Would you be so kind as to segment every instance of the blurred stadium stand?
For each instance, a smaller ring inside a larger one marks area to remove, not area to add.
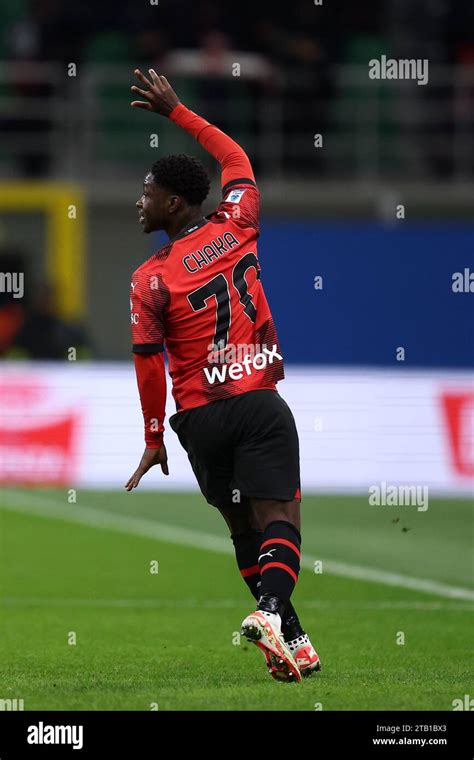
[[[321,8],[306,0],[277,9],[273,3],[251,3],[243,0],[230,12],[221,3],[159,0],[157,6],[132,7],[123,0],[107,0],[98,7],[73,6],[54,0],[3,0],[0,10],[1,39],[2,171],[89,181],[100,178],[135,177],[138,161],[148,162],[151,123],[146,114],[137,115],[127,107],[132,67],[153,65],[169,75],[184,100],[242,140],[252,155],[262,179],[400,180],[472,180],[474,173],[474,52],[472,3],[460,0],[454,4],[437,0],[405,0],[325,3]],[[430,59],[429,87],[412,81],[373,81],[368,78],[367,61],[381,55]],[[180,148],[179,136],[160,122],[158,129],[164,151]],[[324,150],[314,148],[314,133],[324,134]],[[77,67],[77,76],[67,74],[71,62]],[[234,63],[241,65],[240,75],[235,77]]]
[[[103,360],[128,357],[127,291],[130,273],[159,242],[140,235],[134,205],[144,175],[157,156],[183,150],[201,156],[217,181],[217,168],[193,141],[166,121],[129,108],[133,68],[154,66],[169,77],[183,101],[243,143],[253,160],[262,193],[264,227],[260,246],[265,279],[289,361],[385,365],[392,360],[369,328],[374,318],[374,272],[382,295],[377,314],[379,334],[387,328],[396,340],[394,313],[404,314],[404,336],[416,349],[407,359],[417,366],[473,366],[466,328],[455,327],[469,322],[468,302],[449,292],[451,274],[472,262],[472,201],[474,185],[474,8],[469,1],[405,0],[323,3],[301,0],[284,6],[243,0],[230,8],[222,3],[160,0],[157,5],[134,6],[124,0],[104,0],[99,6],[66,4],[57,0],[2,0],[0,7],[0,179],[0,244],[19,250],[32,274],[25,285],[31,301],[40,282],[53,289],[58,320],[76,320],[87,352]],[[413,81],[375,81],[368,78],[368,60],[379,56],[429,58],[429,85],[422,86]],[[308,241],[301,276],[308,284],[296,314],[282,301],[279,273],[297,241]],[[84,195],[85,209],[74,222],[73,241],[58,222],[57,197]],[[436,278],[441,300],[460,322],[441,330],[439,300],[419,297],[419,273]],[[298,330],[298,322],[324,324],[324,333],[311,348],[289,337]],[[10,181],[24,183],[24,203],[7,202]],[[342,340],[341,314],[350,321],[356,342]],[[327,291],[315,296],[312,281],[317,274],[326,275]],[[406,218],[401,229],[394,230],[396,204],[405,204]],[[440,326],[441,345],[429,333],[429,324]],[[219,199],[215,182],[206,211]],[[45,196],[42,208],[34,206],[34,194]],[[152,133],[159,136],[159,148],[149,147]],[[424,324],[423,341],[416,343],[418,325]],[[313,146],[318,132],[323,135],[323,148]]]

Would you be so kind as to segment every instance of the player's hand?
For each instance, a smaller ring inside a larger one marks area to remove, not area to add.
[[[125,485],[126,490],[129,491],[137,487],[143,475],[153,466],[160,463],[163,474],[168,475],[169,473],[167,461],[167,453],[164,444],[160,449],[150,448],[146,448],[137,469]]]
[[[176,94],[165,77],[157,74],[154,69],[149,69],[149,79],[139,69],[135,69],[134,73],[142,84],[142,88],[135,85],[131,86],[132,91],[146,100],[135,100],[131,102],[131,106],[141,108],[152,111],[167,117],[180,102]]]

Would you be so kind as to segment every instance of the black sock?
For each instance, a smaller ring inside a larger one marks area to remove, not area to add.
[[[300,568],[300,554],[301,536],[298,530],[288,521],[276,520],[268,524],[263,533],[258,561],[260,568],[261,579],[260,594],[278,598],[283,605],[285,612],[288,613],[288,603],[297,581]]]
[[[260,587],[261,583],[260,574],[260,568],[258,562],[258,556],[262,538],[263,532],[259,530],[250,530],[241,534],[231,535],[235,550],[237,562],[240,572],[245,582],[249,588],[253,596],[258,599],[260,595]]]
[[[263,542],[263,531],[259,530],[250,530],[242,534],[238,534],[230,536],[234,545],[238,567],[243,578],[256,600],[260,597],[261,580],[260,575],[260,568],[258,564],[258,557],[260,553],[260,548]],[[282,631],[285,639],[290,640],[304,634],[304,633],[296,612],[290,600],[285,604],[285,609],[282,620]]]

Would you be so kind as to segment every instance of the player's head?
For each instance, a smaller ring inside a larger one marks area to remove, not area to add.
[[[210,185],[209,176],[200,160],[182,153],[161,158],[154,163],[150,172],[146,175],[143,185],[143,193],[136,203],[139,213],[139,220],[146,233],[159,230],[166,229],[173,217],[186,217],[194,212],[198,213],[203,202],[209,193]]]

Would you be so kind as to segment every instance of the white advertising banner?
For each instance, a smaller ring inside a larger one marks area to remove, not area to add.
[[[286,379],[279,384],[279,391],[293,410],[300,438],[302,491],[365,491],[373,484],[427,485],[434,492],[464,495],[474,494],[474,373],[445,371],[379,370],[312,367],[286,367]],[[26,364],[4,362],[0,374],[0,483],[9,484],[50,485],[96,487],[122,487],[137,465],[143,450],[143,425],[133,365],[111,363]],[[186,454],[166,422],[165,442],[168,449],[170,476],[165,478],[159,469],[152,470],[142,479],[141,487],[181,489],[197,488]],[[173,399],[168,393],[167,418],[175,411]]]

